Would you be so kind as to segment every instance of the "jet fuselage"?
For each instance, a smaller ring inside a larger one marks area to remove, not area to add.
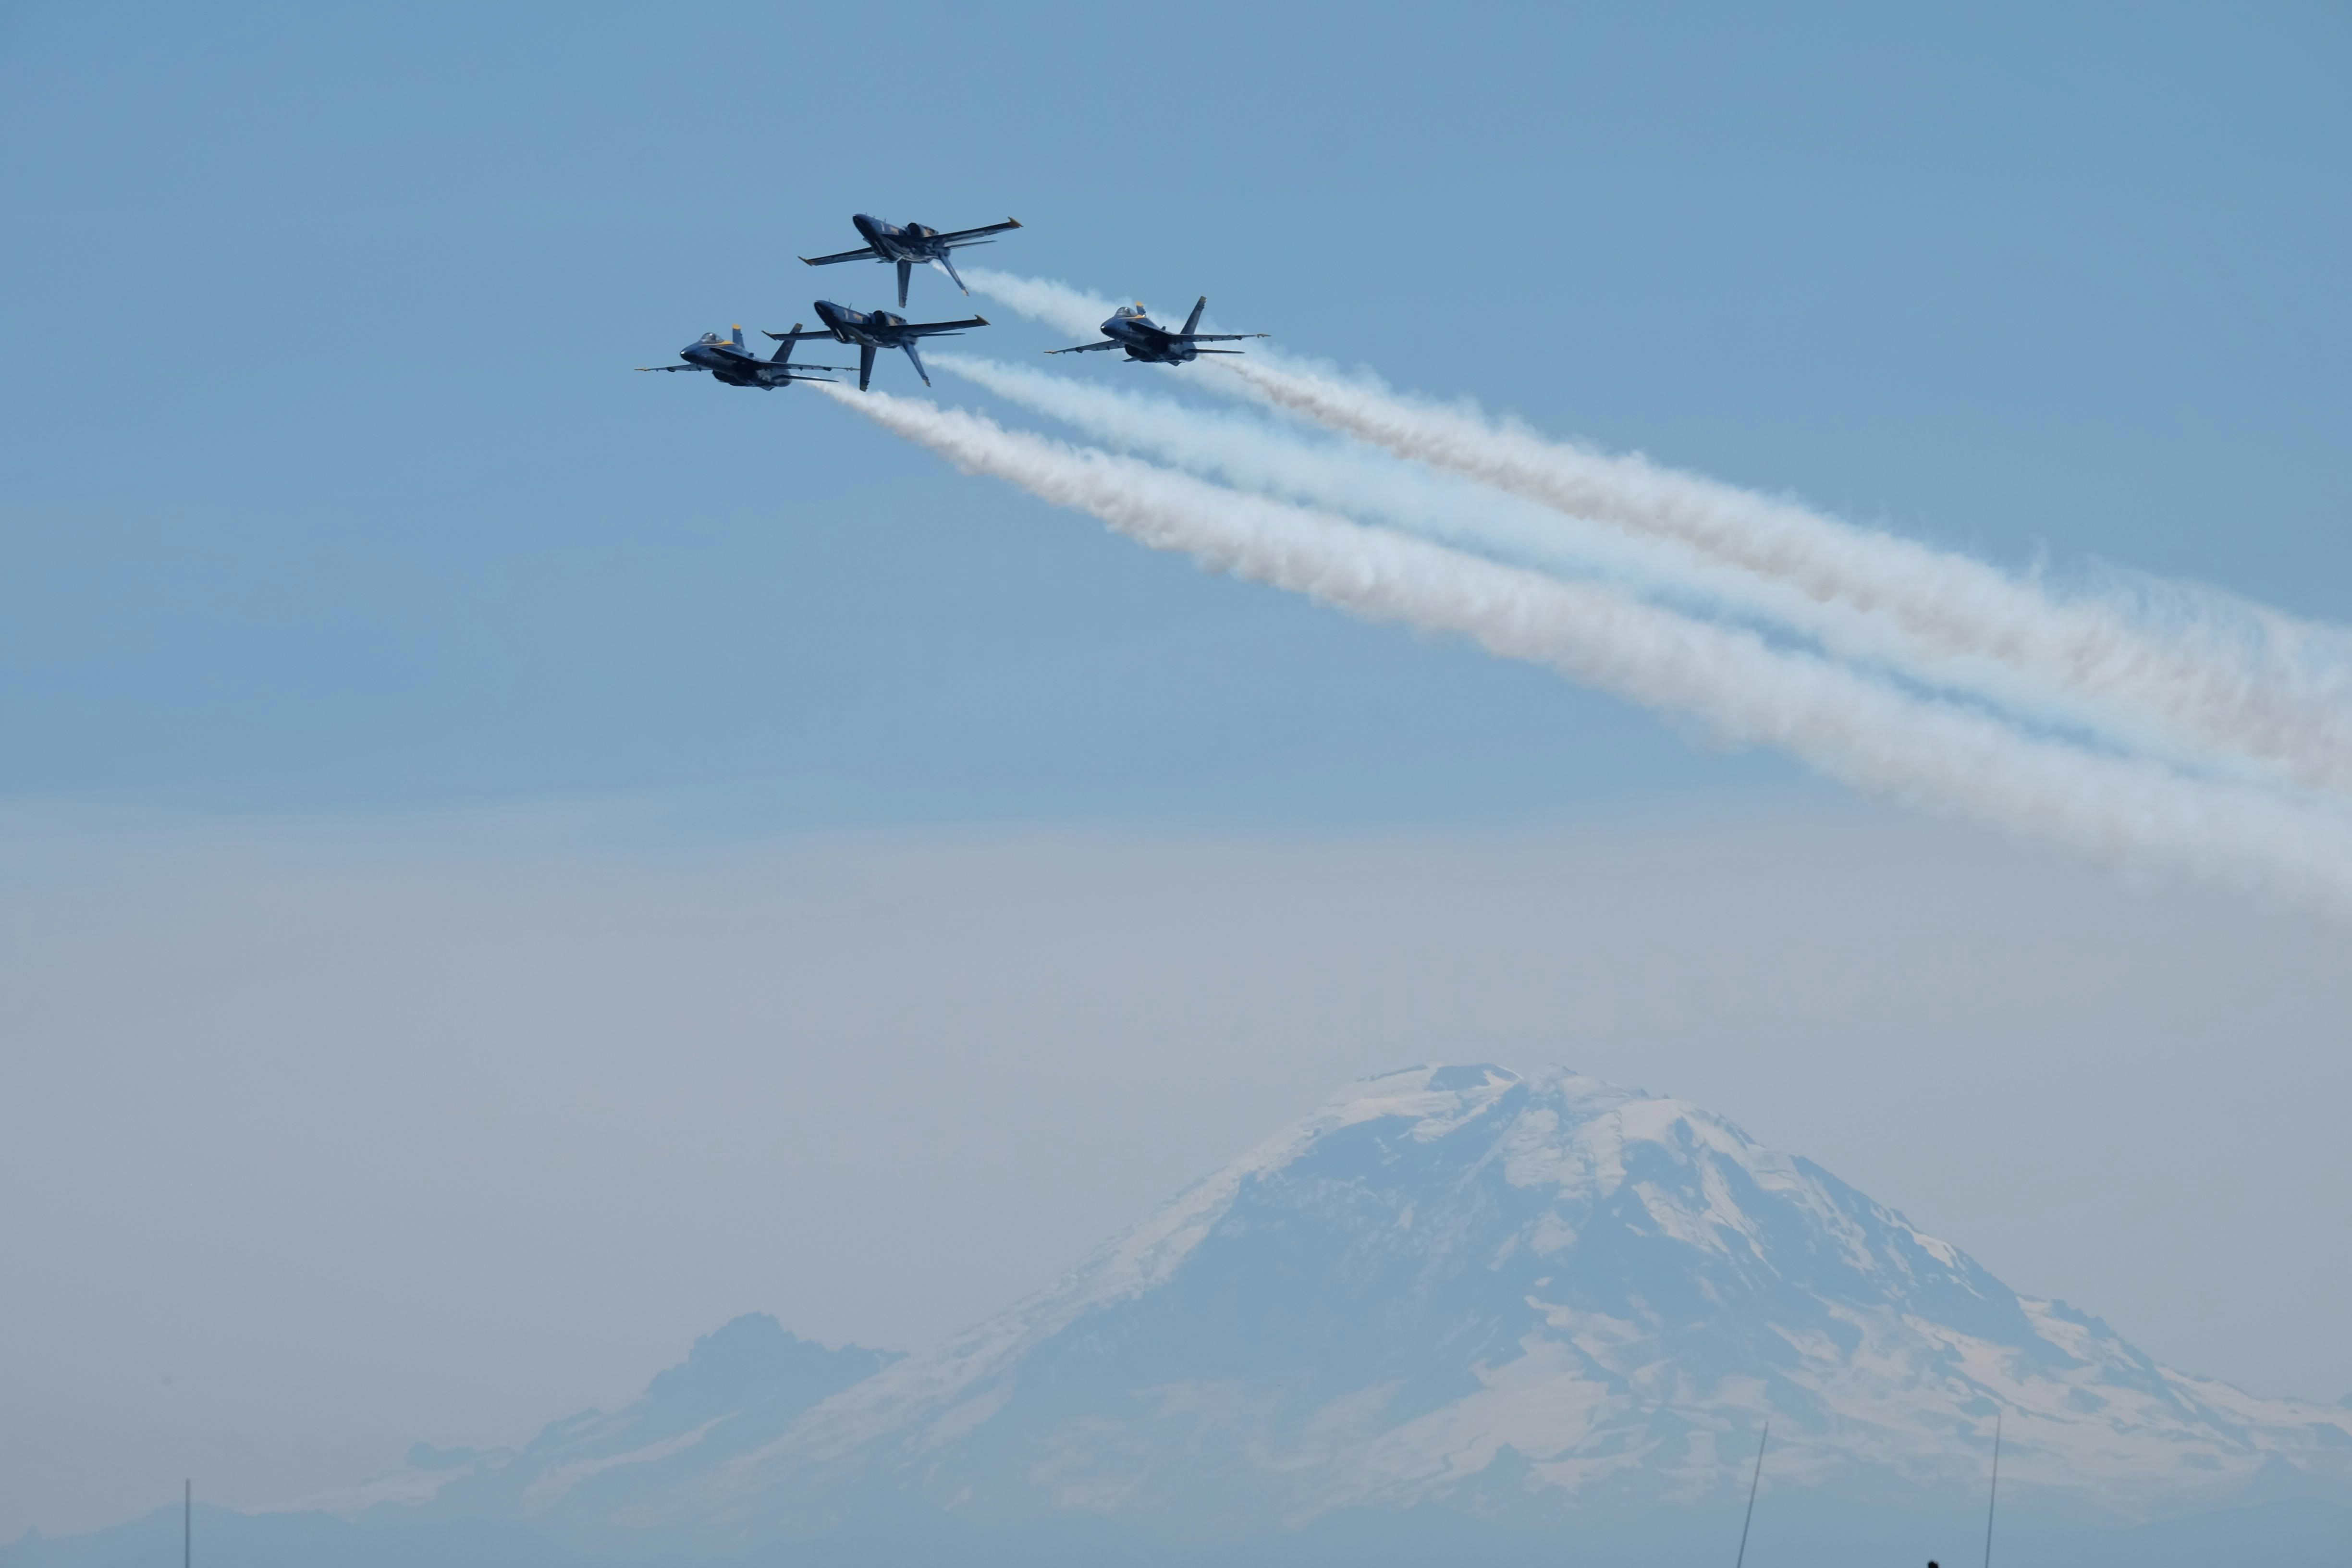
[[[727,344],[700,341],[680,351],[680,359],[707,370],[724,384],[771,390],[793,378],[784,366],[765,362]]]
[[[926,262],[945,258],[948,248],[937,243],[940,231],[919,224],[894,225],[865,214],[853,215],[852,224],[880,257],[887,259]]]
[[[912,339],[898,330],[909,325],[907,318],[887,310],[860,311],[826,300],[814,302],[814,311],[840,342],[879,347],[902,347]]]
[[[1192,362],[1197,356],[1196,347],[1142,315],[1118,314],[1101,323],[1101,332],[1121,344],[1128,358],[1147,363],[1179,363]]]

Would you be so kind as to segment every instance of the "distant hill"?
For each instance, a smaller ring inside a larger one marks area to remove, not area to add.
[[[751,1313],[696,1341],[685,1363],[658,1374],[639,1400],[614,1414],[592,1410],[551,1424],[520,1449],[482,1451],[412,1448],[408,1468],[351,1490],[307,1500],[307,1509],[354,1517],[373,1515],[412,1521],[484,1518],[595,1529],[650,1492],[689,1482],[777,1440],[807,1411],[902,1359],[899,1353],[850,1347],[834,1351],[793,1336],[770,1316]]]

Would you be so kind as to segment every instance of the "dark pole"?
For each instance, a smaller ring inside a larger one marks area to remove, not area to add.
[[[1759,1436],[1759,1451],[1751,1480],[1751,1491],[1743,1522],[1743,1529],[1735,1568],[1742,1568],[1746,1545],[1748,1542],[1760,1475],[1760,1468],[1769,1435],[1769,1419]]]
[[[1995,1443],[1993,1452],[1990,1488],[1989,1493],[1987,1531],[1984,1561],[1985,1568],[1990,1568],[1993,1530],[1994,1510],[1997,1503],[1998,1469],[2001,1431],[2001,1413],[1997,1411]]]
[[[184,1481],[184,1568],[192,1568],[192,1478]]]

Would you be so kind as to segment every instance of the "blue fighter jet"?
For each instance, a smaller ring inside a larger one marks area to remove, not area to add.
[[[877,348],[897,348],[904,351],[926,385],[931,384],[916,348],[917,340],[929,336],[955,335],[969,328],[989,325],[984,317],[930,323],[909,323],[905,317],[882,310],[864,313],[829,300],[816,300],[813,308],[837,341],[860,346],[859,387],[862,392],[868,387]]]
[[[780,344],[770,360],[760,360],[746,348],[741,326],[734,326],[730,339],[708,331],[678,353],[684,363],[635,368],[640,371],[677,372],[708,372],[726,384],[771,390],[796,380],[831,380],[827,377],[800,374],[812,371],[839,371],[846,367],[788,363],[792,350],[803,339],[834,337],[828,329],[803,330],[797,321],[790,332],[766,334]]]
[[[919,224],[893,225],[864,214],[853,215],[852,222],[868,244],[853,251],[802,259],[812,267],[864,259],[896,263],[898,306],[906,308],[911,268],[919,262],[941,268],[967,296],[970,291],[953,268],[950,252],[963,247],[994,242],[985,237],[1023,226],[1012,217],[1001,224],[944,233]]]
[[[1265,333],[1203,333],[1196,331],[1207,300],[1204,295],[1195,304],[1181,331],[1172,331],[1151,321],[1141,303],[1121,307],[1099,326],[1108,341],[1046,352],[1051,354],[1124,349],[1129,361],[1170,364],[1188,363],[1201,353],[1240,353],[1245,351],[1198,348],[1197,343],[1266,337]]]

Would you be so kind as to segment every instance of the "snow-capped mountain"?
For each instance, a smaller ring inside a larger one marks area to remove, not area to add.
[[[2091,1316],[2012,1292],[1966,1256],[1807,1161],[1762,1148],[1730,1122],[1688,1104],[1556,1069],[1529,1079],[1479,1066],[1412,1068],[1360,1082],[1104,1247],[1048,1289],[931,1352],[883,1364],[817,1401],[709,1402],[656,1421],[637,1413],[552,1428],[526,1452],[417,1467],[344,1502],[436,1512],[474,1509],[728,1544],[830,1528],[860,1496],[906,1494],[978,1524],[1085,1515],[1182,1533],[1242,1534],[1298,1526],[1347,1510],[1443,1509],[1526,1522],[1737,1500],[1768,1418],[1767,1484],[1927,1505],[1979,1493],[1999,1415],[2004,1497],[2018,1505],[2126,1521],[2284,1494],[2352,1500],[2352,1425],[2339,1409],[2258,1398],[2158,1366]]]

